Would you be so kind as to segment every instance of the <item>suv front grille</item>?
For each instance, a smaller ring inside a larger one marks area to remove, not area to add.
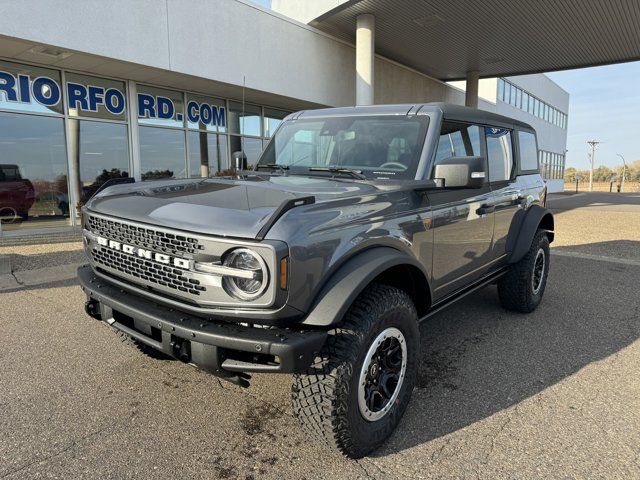
[[[116,241],[166,254],[181,256],[185,254],[193,254],[204,249],[204,247],[197,239],[181,235],[173,234],[152,228],[140,227],[113,220],[97,217],[91,215],[88,219],[88,224],[90,231],[97,235]]]
[[[150,260],[95,244],[90,252],[93,261],[106,270],[115,274],[120,273],[132,280],[145,284],[155,284],[180,292],[185,296],[191,295],[198,296],[208,290],[199,280],[186,277],[187,272],[171,265],[166,265]],[[89,229],[95,235],[124,244],[134,246],[154,252],[161,253],[183,258],[205,248],[197,239],[156,229],[133,225],[119,221],[90,215],[87,220]]]
[[[264,260],[272,277],[276,271],[279,253],[274,246],[268,243],[223,238],[156,225],[127,220],[83,210],[84,243],[85,251],[93,268],[103,274],[141,288],[140,293],[145,289],[160,297],[167,296],[179,301],[204,308],[222,308],[249,305],[254,308],[274,305],[276,288],[273,281],[260,299],[252,301],[239,300],[228,293],[224,286],[224,274],[206,272],[195,268],[195,262],[218,264],[227,252],[242,247],[253,248]],[[279,249],[285,252],[284,245],[277,245]]]
[[[200,285],[199,280],[186,278],[183,271],[169,266],[160,265],[148,260],[137,258],[131,256],[117,251],[109,250],[103,247],[97,246],[92,250],[92,256],[95,262],[105,267],[116,270],[125,274],[133,276],[139,279],[193,295],[200,295],[200,292],[205,292],[206,288]]]

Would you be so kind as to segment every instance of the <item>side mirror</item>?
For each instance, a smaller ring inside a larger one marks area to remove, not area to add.
[[[477,156],[471,157],[452,157],[444,160],[435,166],[434,171],[433,178],[437,180],[440,179],[444,182],[444,188],[481,188],[485,183],[487,175],[487,167],[485,158]]]
[[[245,170],[247,167],[247,158],[244,152],[242,151],[237,151],[232,153],[232,157],[233,167],[237,170],[235,171]]]

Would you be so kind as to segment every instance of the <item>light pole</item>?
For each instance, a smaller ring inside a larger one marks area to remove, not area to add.
[[[626,178],[626,163],[624,157],[620,154],[616,154],[622,159],[623,163],[623,170],[622,177],[620,185],[620,192],[622,192],[624,184],[624,182]]]
[[[602,142],[600,142],[595,140],[592,140],[587,142],[591,147],[591,159],[590,170],[589,187],[589,191],[592,192],[593,190],[593,174],[594,170],[595,154],[595,149],[597,145]]]

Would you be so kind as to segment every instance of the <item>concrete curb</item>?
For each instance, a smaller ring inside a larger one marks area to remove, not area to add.
[[[69,280],[76,278],[78,268],[81,264],[70,264],[38,269],[17,271],[12,273],[0,275],[0,292],[4,291],[49,284],[55,282]]]

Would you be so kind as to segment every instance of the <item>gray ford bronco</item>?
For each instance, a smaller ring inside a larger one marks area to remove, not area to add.
[[[529,125],[491,113],[445,104],[426,104],[339,108],[294,113],[285,119],[254,166],[239,168],[232,177],[159,181],[113,185],[96,193],[83,209],[83,234],[89,264],[78,269],[79,279],[87,297],[86,312],[109,325],[147,354],[162,358],[175,358],[246,387],[252,372],[293,374],[291,393],[293,410],[304,432],[352,458],[361,457],[381,445],[397,425],[411,398],[420,356],[419,324],[460,298],[496,283],[501,304],[511,311],[529,313],[540,304],[547,280],[555,219],[546,207],[546,187],[539,173],[536,134]]]

